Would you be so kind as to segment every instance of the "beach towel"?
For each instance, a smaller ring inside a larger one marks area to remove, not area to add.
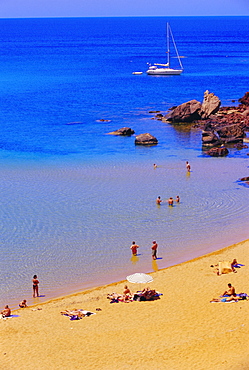
[[[13,315],[15,314],[8,316],[3,316],[1,313],[0,315],[0,319],[5,319],[19,317],[19,315]]]
[[[243,266],[245,266],[245,265],[237,263],[237,264],[234,265],[234,268],[239,268]]]

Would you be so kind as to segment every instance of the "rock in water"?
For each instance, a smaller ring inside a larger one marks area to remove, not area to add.
[[[201,103],[196,100],[192,100],[175,107],[177,108],[172,108],[172,109],[165,117],[166,120],[174,123],[175,122],[192,122],[200,119]]]
[[[136,137],[135,141],[135,145],[154,145],[158,144],[158,140],[155,137],[148,133],[144,133],[137,136]]]
[[[239,126],[235,124],[236,125],[231,125],[222,127],[216,130],[222,142],[227,143],[235,143],[240,141],[243,142],[243,139],[246,135],[243,129]]]
[[[130,128],[126,127],[122,127],[124,128],[121,128],[115,131],[108,133],[111,135],[115,135],[130,136],[134,134],[136,132]]]
[[[201,119],[206,119],[210,117],[210,115],[217,113],[220,107],[221,103],[220,99],[212,93],[208,93],[210,92],[207,90],[204,93],[204,97],[203,102],[201,107],[201,111],[200,113]]]
[[[221,147],[217,148],[213,148],[206,152],[206,154],[214,157],[220,157],[227,156],[229,152],[227,148],[225,147]]]

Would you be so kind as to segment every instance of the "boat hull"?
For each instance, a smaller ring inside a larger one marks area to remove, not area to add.
[[[145,72],[149,75],[179,75],[184,71],[180,69],[164,68],[157,68],[155,69],[149,69]]]

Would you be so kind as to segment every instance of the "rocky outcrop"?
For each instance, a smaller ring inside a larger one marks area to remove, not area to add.
[[[221,103],[220,99],[215,95],[207,90],[204,93],[204,98],[202,104],[200,113],[201,119],[206,119],[210,117],[213,114],[217,113],[220,107]]]
[[[182,104],[176,107],[171,108],[169,113],[163,117],[163,121],[166,121],[174,123],[186,122],[188,123],[199,120],[203,120],[209,118],[213,114],[215,114],[219,110],[221,102],[219,98],[215,95],[207,90],[204,93],[204,98],[202,103],[196,100],[195,99]],[[157,119],[161,119],[158,116]]]
[[[158,140],[155,137],[148,133],[144,133],[137,136],[136,137],[135,141],[135,145],[154,145],[158,144]]]
[[[240,179],[238,180],[240,181],[249,181],[249,177],[244,177]]]
[[[249,92],[246,92],[244,96],[238,100],[239,102],[240,103],[245,106],[248,107],[249,107]]]
[[[221,142],[226,143],[230,143],[243,142],[243,139],[246,135],[243,129],[239,126],[234,124],[234,125],[225,126],[217,129],[216,130],[219,136]]]
[[[235,144],[237,149],[243,149],[248,147],[242,143],[245,137],[246,139],[246,131],[249,131],[249,92],[246,92],[244,96],[239,100],[240,105],[229,107],[220,107],[221,103],[220,99],[212,93],[211,94],[207,89],[204,94],[204,98],[202,104],[196,100],[192,100],[175,107],[172,107],[166,115],[158,114],[154,118],[164,122],[177,123],[194,123],[193,127],[202,129],[202,143],[204,147],[211,146],[216,148],[209,151],[207,153],[212,156],[224,156],[228,154],[228,150],[222,145],[227,144]]]
[[[213,131],[211,130],[206,130],[208,131],[203,130],[202,133],[202,144],[206,146],[214,146],[220,144],[220,140],[218,135]]]
[[[227,148],[222,146],[222,147],[217,148],[213,148],[207,151],[206,154],[213,157],[221,157],[226,156],[230,153],[229,152]]]
[[[218,126],[215,130],[211,128],[213,127],[208,126],[208,129],[202,131],[202,144],[208,146],[215,146],[221,144],[241,143],[242,146],[243,142],[243,139],[246,135],[243,129],[239,126],[235,124],[236,125],[229,125],[218,128]]]
[[[175,107],[177,108],[172,108],[170,112],[164,117],[164,120],[174,123],[177,122],[192,122],[200,119],[201,103],[196,100],[192,100]]]
[[[129,136],[133,135],[136,132],[130,128],[126,127],[122,127],[124,128],[121,128],[115,131],[109,133],[110,135],[114,135]]]
[[[238,142],[240,143],[236,143],[234,146],[234,148],[239,149],[237,150],[247,149],[248,147],[248,145],[244,144],[242,143],[244,142]]]

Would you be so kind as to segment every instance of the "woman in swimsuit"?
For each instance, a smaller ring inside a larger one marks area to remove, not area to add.
[[[38,282],[37,275],[34,275],[33,278],[32,283],[33,281],[33,295],[34,299],[36,294],[37,297],[39,297],[38,288],[39,280]]]

